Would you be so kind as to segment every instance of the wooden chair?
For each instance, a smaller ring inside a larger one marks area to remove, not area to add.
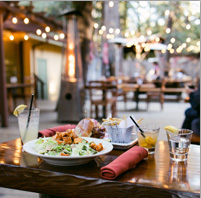
[[[159,100],[159,101],[161,105],[161,110],[163,110],[164,100],[164,94],[165,84],[165,80],[162,80],[161,83],[160,87],[156,87],[150,88],[150,91],[147,91],[147,96],[146,100],[147,104],[147,109],[148,109],[150,101],[153,99]]]
[[[106,81],[91,81],[87,87],[89,89],[90,101],[91,105],[90,110],[90,116],[92,119],[93,115],[93,109],[95,106],[95,118],[99,119],[99,107],[100,105],[103,109],[103,115],[102,117],[106,118],[107,114],[108,107],[109,105],[111,109],[110,110],[112,114],[113,117],[115,117],[117,112],[116,110],[117,96],[117,89],[116,85]]]

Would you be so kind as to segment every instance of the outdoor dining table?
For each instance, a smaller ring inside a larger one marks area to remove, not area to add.
[[[122,174],[113,180],[107,180],[100,177],[100,168],[110,163],[125,151],[113,149],[110,153],[98,157],[87,164],[75,166],[57,166],[48,164],[40,158],[27,153],[22,150],[21,141],[19,138],[14,140],[5,142],[0,144],[0,186],[2,187],[40,193],[42,197],[54,196],[73,197],[127,197],[152,197],[156,198],[187,197],[200,197],[200,146],[191,144],[190,149],[189,157],[186,163],[182,162],[177,163],[170,161],[168,147],[168,143],[165,141],[158,141],[154,155],[149,155],[148,159],[145,159],[136,165],[136,167]]]

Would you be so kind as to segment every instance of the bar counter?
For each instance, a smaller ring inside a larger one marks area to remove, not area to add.
[[[200,197],[200,146],[191,144],[190,149],[189,157],[186,163],[182,162],[178,163],[170,161],[168,147],[168,143],[165,141],[159,141],[157,144],[155,155],[149,155],[148,159],[141,161],[135,168],[124,173],[114,180],[110,180],[102,179],[100,175],[100,168],[108,164],[125,151],[114,150],[107,154],[99,157],[85,165],[61,167],[48,164],[39,158],[22,151],[21,140],[16,138],[16,140],[5,142],[0,144],[0,186],[8,188],[21,190],[39,193],[45,195],[45,197],[60,197],[94,197],[98,198],[107,197],[136,197],[172,198],[175,197]]]

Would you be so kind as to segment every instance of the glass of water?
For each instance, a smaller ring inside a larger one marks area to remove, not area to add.
[[[169,146],[170,158],[175,161],[183,161],[187,160],[188,156],[189,148],[190,145],[193,132],[192,130],[186,129],[180,129],[178,133],[174,133],[166,130],[168,141]]]
[[[28,120],[29,114],[29,110],[27,109],[22,110],[18,110],[18,123],[20,134],[21,139],[22,143],[23,144],[31,140],[36,139],[37,139],[38,135],[39,121],[40,110],[41,109],[35,108],[31,110],[29,122]]]

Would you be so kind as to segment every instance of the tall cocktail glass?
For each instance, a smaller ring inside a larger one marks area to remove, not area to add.
[[[26,109],[22,110],[18,110],[18,123],[20,135],[22,143],[23,144],[31,140],[36,139],[37,139],[38,135],[39,122],[40,110],[41,109],[35,108],[31,110],[30,118],[28,122],[29,110]]]
[[[148,150],[149,155],[150,154],[153,154],[155,152],[155,148],[157,141],[159,133],[160,127],[158,125],[152,124],[149,124],[145,125],[139,125],[139,126],[143,131],[144,137],[141,132],[137,127],[137,133],[139,146],[143,147]]]

